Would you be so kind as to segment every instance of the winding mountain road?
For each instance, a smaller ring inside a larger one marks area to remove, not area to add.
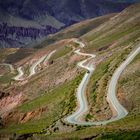
[[[53,51],[49,53],[47,57],[45,59],[43,63],[45,66],[45,64],[56,51],[57,50],[53,50]]]
[[[75,112],[69,116],[64,119],[66,121],[73,124],[84,125],[104,125],[111,122],[118,120],[125,117],[128,113],[126,109],[121,105],[116,96],[116,88],[118,80],[121,74],[128,64],[134,59],[136,55],[140,53],[140,47],[139,47],[134,51],[133,51],[123,63],[117,68],[112,77],[109,84],[107,95],[107,100],[112,111],[113,112],[115,112],[115,116],[114,114],[111,119],[102,121],[92,122],[87,122],[82,120],[83,115],[88,112],[88,104],[87,99],[85,94],[86,88],[87,85],[91,76],[94,71],[94,67],[93,67],[92,63],[91,63],[87,61],[92,60],[95,56],[95,55],[83,53],[80,52],[80,49],[75,51],[78,55],[90,56],[90,58],[78,63],[78,66],[88,70],[84,76],[77,90],[77,92],[76,94],[78,106]],[[79,43],[80,47],[83,48],[83,44],[81,47],[81,43]],[[89,63],[86,64],[86,65],[83,63],[87,62]],[[77,41],[76,42],[77,44]]]
[[[23,80],[22,75],[23,77],[24,73],[22,69],[22,65],[21,67],[17,68],[17,71],[18,73],[13,79],[17,81],[22,81]]]
[[[44,61],[44,59],[48,56],[46,55],[42,57],[31,66],[29,70],[30,74],[29,74],[28,78],[32,76],[36,73],[36,69],[39,64]]]
[[[78,44],[79,44],[80,47],[83,48],[85,47],[85,44],[77,39],[78,38],[74,38],[73,40],[72,38],[72,41]]]
[[[44,61],[44,65],[45,63],[45,62],[49,60],[52,55],[53,54],[57,51],[55,50],[51,52],[47,55],[43,56],[36,62],[31,66],[29,70],[30,74],[29,74],[28,78],[32,76],[36,73],[36,69],[38,65]]]
[[[30,67],[29,72],[30,70],[30,73],[28,77],[28,78],[35,74],[36,72],[36,67],[41,63],[44,61],[43,65],[44,64],[45,66],[45,62],[49,60],[52,55],[57,51],[55,50],[53,50],[53,51],[49,53],[49,54],[42,57]],[[14,79],[16,81],[21,81],[25,79],[23,78],[24,74],[23,67],[21,66],[17,68],[17,70],[18,74],[14,77],[11,79]],[[12,64],[11,64],[4,63],[0,64],[0,66],[8,66],[10,68],[10,72],[13,73],[15,69],[14,68]],[[0,76],[2,76],[1,74]]]

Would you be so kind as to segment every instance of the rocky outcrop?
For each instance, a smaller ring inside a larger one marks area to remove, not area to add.
[[[10,95],[5,97],[0,100],[0,114],[3,119],[13,108],[14,108],[19,104],[22,102],[22,94],[20,93],[21,94],[14,95]]]
[[[47,107],[43,107],[45,108],[41,108],[34,111],[28,112],[24,114],[23,113],[19,120],[20,123],[24,123],[36,117],[38,117],[44,112],[47,110]]]
[[[38,108],[38,109],[27,112],[22,112],[18,110],[14,110],[8,113],[2,118],[1,118],[0,122],[2,122],[2,125],[5,126],[10,122],[21,123],[25,123],[31,120],[39,119],[41,117],[42,113],[47,112],[47,107],[41,107],[43,108]]]
[[[26,45],[29,44],[34,41],[42,38],[50,34],[52,34],[58,31],[59,30],[50,26],[47,26],[43,28],[23,27],[10,26],[6,23],[0,23],[0,44],[4,44],[4,47],[10,47],[10,45],[15,47],[21,47]]]

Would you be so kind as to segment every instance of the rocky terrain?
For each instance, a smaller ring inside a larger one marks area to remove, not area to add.
[[[12,26],[8,26],[7,23],[3,23],[1,24],[0,25],[0,32],[1,32],[0,36],[0,40],[1,44],[0,45],[3,46],[3,45],[9,47],[15,47],[15,48],[20,46],[21,47],[25,47],[27,45],[28,47],[28,43],[39,39],[40,37],[40,39],[58,31],[57,29],[50,26],[46,26],[45,28],[41,28],[25,27],[20,27]],[[12,39],[13,38],[15,39]]]

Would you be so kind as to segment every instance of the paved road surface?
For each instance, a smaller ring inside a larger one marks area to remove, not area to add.
[[[43,63],[45,66],[45,64],[56,51],[55,49],[54,51],[50,52],[46,58],[45,59]]]
[[[53,54],[57,51],[55,50],[49,53],[49,54],[42,57],[36,62],[31,66],[29,72],[30,70],[30,73],[28,77],[28,78],[35,74],[36,73],[36,69],[38,65],[44,61],[44,65],[45,63],[45,62],[49,60],[52,55]],[[18,73],[13,79],[17,81],[21,81],[24,80],[23,75],[24,77],[24,73],[22,69],[23,69],[22,65],[21,67],[18,67],[17,70]],[[8,66],[9,67],[11,72],[14,72],[14,68],[13,65],[5,63],[1,64],[0,65]],[[2,76],[1,74],[0,76]]]
[[[21,67],[17,68],[18,73],[13,79],[17,81],[22,81],[23,80],[22,75],[23,77],[24,73],[22,69],[22,65]]]
[[[45,63],[45,62],[49,60],[53,53],[55,53],[56,50],[55,50],[51,52],[47,55],[43,56],[36,62],[31,66],[29,70],[30,74],[29,74],[28,78],[32,76],[36,73],[36,69],[38,65],[44,61],[44,65]]]
[[[102,121],[94,122],[87,122],[82,120],[82,116],[86,113],[88,112],[88,106],[87,99],[85,93],[86,87],[92,74],[94,70],[92,63],[87,63],[89,64],[84,65],[85,62],[89,61],[89,59],[93,59],[95,56],[96,55],[81,53],[80,50],[76,50],[75,53],[77,53],[79,55],[89,56],[91,57],[83,61],[78,63],[78,67],[79,66],[89,71],[84,75],[84,76],[77,90],[76,96],[77,98],[78,107],[76,111],[72,114],[66,118],[65,117],[65,121],[66,121],[73,124],[86,125],[104,125],[110,122],[112,122],[120,119],[125,117],[128,113],[126,109],[120,104],[116,96],[116,88],[118,80],[121,74],[128,64],[134,59],[136,55],[140,53],[140,48],[139,46],[136,50],[131,53],[128,57],[116,70],[113,75],[109,84],[109,86],[107,96],[107,100],[109,103],[110,107],[114,113],[114,111],[116,112],[115,116],[113,115],[111,119]],[[81,44],[80,42],[79,45]],[[82,49],[82,46],[81,47]]]

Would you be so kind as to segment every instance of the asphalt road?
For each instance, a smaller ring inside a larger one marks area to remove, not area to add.
[[[51,57],[56,51],[57,50],[53,50],[53,51],[48,54],[48,55],[44,60],[43,64],[45,65],[45,64]]]
[[[47,55],[43,56],[36,62],[31,66],[29,70],[30,74],[29,74],[28,78],[32,76],[36,73],[36,69],[38,65],[44,61],[44,65],[45,63],[45,62],[49,60],[52,55],[53,54],[57,51],[55,50],[51,52]]]
[[[23,77],[24,73],[22,69],[22,65],[21,67],[17,68],[18,73],[13,79],[17,81],[22,81],[23,80],[22,75]]]
[[[88,70],[84,76],[78,88],[76,93],[77,101],[78,106],[75,112],[74,112],[63,120],[73,124],[84,125],[104,125],[111,122],[118,120],[125,117],[128,113],[126,109],[121,105],[116,96],[116,88],[118,80],[121,74],[128,64],[130,64],[133,59],[134,59],[136,55],[140,53],[140,47],[137,48],[137,49],[133,51],[123,63],[117,68],[112,77],[109,84],[107,95],[107,100],[112,111],[113,112],[117,112],[108,120],[101,121],[95,122],[87,122],[82,119],[83,115],[88,112],[88,106],[87,99],[85,93],[86,87],[93,72],[94,72],[94,68],[92,64],[92,63],[89,62],[89,63],[85,65],[85,62],[88,62],[90,58],[92,60],[95,56],[95,55],[83,53],[80,52],[80,50],[76,50],[75,53],[79,55],[89,56],[89,58],[84,60],[84,61],[78,63],[78,66],[87,70]],[[80,47],[83,48],[83,45]],[[81,43],[78,44],[81,45]]]
[[[30,68],[29,71],[30,73],[28,77],[26,78],[29,78],[34,75],[36,74],[36,69],[38,65],[44,61],[44,65],[45,63],[45,62],[49,60],[52,55],[53,54],[54,54],[56,50],[55,50],[51,52],[47,55],[43,56],[39,59],[38,58],[38,62],[37,60]],[[23,69],[22,66],[18,68],[17,69],[18,73],[13,79],[17,81],[21,81],[25,79],[21,77],[25,76],[24,75],[24,73],[22,69]],[[8,65],[12,67],[12,65],[8,64],[6,65]]]

